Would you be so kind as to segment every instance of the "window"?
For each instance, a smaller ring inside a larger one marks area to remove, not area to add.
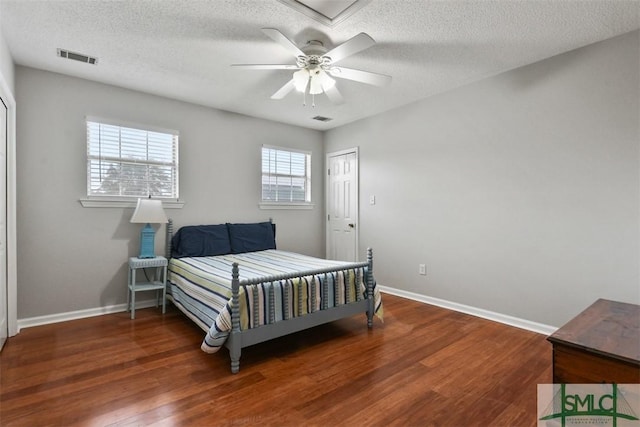
[[[178,199],[178,131],[155,131],[117,125],[87,118],[87,196],[101,196],[121,198],[149,197],[171,199]]]
[[[310,178],[311,162],[311,153],[280,148],[263,146],[262,151],[262,203],[303,204],[311,204],[311,182]]]

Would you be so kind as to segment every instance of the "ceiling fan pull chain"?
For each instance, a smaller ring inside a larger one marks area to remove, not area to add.
[[[315,108],[315,94],[312,94],[312,108]]]
[[[307,106],[306,105],[306,92],[307,91],[303,92],[303,107]]]

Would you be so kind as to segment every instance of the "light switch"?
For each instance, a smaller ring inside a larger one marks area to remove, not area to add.
[[[375,205],[376,202],[375,195],[370,195],[370,205]]]

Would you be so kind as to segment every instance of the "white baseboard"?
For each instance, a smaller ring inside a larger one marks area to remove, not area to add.
[[[19,319],[17,323],[19,333],[21,329],[31,327],[55,323],[97,316],[114,313],[123,312],[127,310],[127,303],[108,306],[62,313]],[[136,310],[151,307],[155,307],[157,302],[155,298],[148,300],[136,301]]]
[[[555,332],[557,328],[552,326],[526,320],[486,310],[449,301],[410,292],[389,287],[377,285],[378,289],[382,292],[401,297],[467,314],[501,323],[545,335],[549,335]]]
[[[470,306],[398,289],[380,285],[378,283],[377,287],[381,292],[444,308],[483,318],[519,328],[546,335],[550,335],[556,331],[556,327],[538,323],[490,311]],[[120,312],[124,312],[127,308],[126,303],[108,306],[63,313],[34,317],[30,318],[18,319],[18,332],[23,328],[31,327],[91,317]],[[155,299],[136,302],[136,309],[155,307],[156,303]]]

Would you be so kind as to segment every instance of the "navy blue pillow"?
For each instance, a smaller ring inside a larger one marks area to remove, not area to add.
[[[276,249],[275,235],[272,223],[268,222],[260,223],[238,224],[227,223],[231,247],[231,253],[235,254],[240,253],[258,251],[270,249]]]
[[[231,253],[231,248],[228,229],[225,223],[217,225],[210,225],[188,226],[183,227],[172,237],[172,257],[188,257],[209,256],[222,255]]]

